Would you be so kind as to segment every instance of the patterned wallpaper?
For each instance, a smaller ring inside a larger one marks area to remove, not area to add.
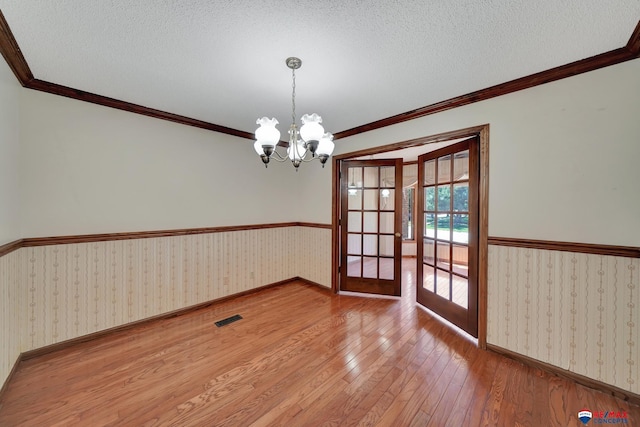
[[[13,367],[20,353],[21,339],[20,333],[21,329],[20,324],[22,311],[20,305],[21,299],[19,293],[22,291],[20,281],[21,276],[20,267],[20,251],[15,251],[4,256],[0,257],[0,386],[2,385]]]
[[[169,237],[33,247],[26,247],[0,258],[0,384],[6,379],[18,356],[22,352],[297,276],[328,286],[331,280],[331,230],[311,227],[286,227]],[[488,342],[504,348],[638,394],[640,390],[639,352],[640,338],[640,259],[499,246],[490,245],[489,250],[489,293]]]
[[[490,245],[489,249],[488,342],[504,348],[640,395],[640,259]]]
[[[22,248],[0,259],[0,296],[3,302],[1,337],[2,347],[0,380],[4,381],[19,353],[124,324],[299,276],[328,287],[331,283],[331,230],[300,226],[284,227],[167,237],[29,247]]]

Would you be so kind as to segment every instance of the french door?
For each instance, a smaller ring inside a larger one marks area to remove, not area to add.
[[[342,161],[340,174],[341,188],[341,200],[340,235],[341,237],[340,290],[400,296],[401,282],[401,252],[402,172],[402,159],[387,159],[389,160]]]
[[[423,155],[418,158],[418,218],[417,225],[418,245],[417,250],[418,262],[417,299],[419,303],[442,316],[474,336],[478,336],[478,259],[479,237],[479,183],[478,138],[472,138]]]

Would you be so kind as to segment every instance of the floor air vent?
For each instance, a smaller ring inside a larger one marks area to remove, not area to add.
[[[216,327],[221,327],[234,322],[242,319],[242,315],[235,315],[230,317],[229,317],[216,322],[215,323]]]

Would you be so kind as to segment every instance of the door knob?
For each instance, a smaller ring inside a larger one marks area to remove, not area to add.
[[[396,237],[401,237],[401,233],[398,232],[396,233],[395,234]]]

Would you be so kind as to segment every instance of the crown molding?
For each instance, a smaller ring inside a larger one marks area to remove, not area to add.
[[[640,21],[639,21],[626,46],[626,47],[631,53],[635,55],[636,58],[640,56]]]
[[[507,94],[620,63],[640,57],[640,20],[626,46],[611,51],[510,81],[446,100],[346,130],[334,134],[335,140],[381,128]],[[16,41],[4,16],[0,10],[0,51],[10,67],[23,87],[147,116],[252,140],[255,136],[251,133],[195,119],[131,103],[37,79],[33,75]],[[281,141],[279,145],[288,146],[287,141]]]
[[[248,139],[254,139],[254,134],[195,119],[139,105],[100,95],[80,90],[37,79],[33,79],[22,85],[28,88],[74,99],[117,109],[177,123]]]
[[[26,88],[83,101],[164,120],[248,139],[254,139],[254,135],[247,132],[159,110],[96,94],[41,80],[34,77],[4,16],[0,9],[0,52],[22,86]]]
[[[0,52],[11,69],[23,87],[26,87],[27,83],[35,78],[34,77],[19,47],[1,10],[0,11]]]
[[[333,139],[339,139],[400,123],[455,108],[537,86],[617,64],[638,58],[640,54],[640,21],[627,45],[611,51],[537,73],[456,97],[413,110],[336,133]]]

